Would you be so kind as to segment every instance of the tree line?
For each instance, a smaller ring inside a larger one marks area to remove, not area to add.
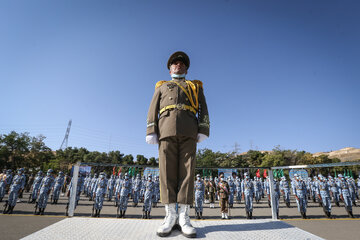
[[[50,168],[56,171],[62,170],[66,172],[70,169],[72,165],[78,162],[99,163],[107,163],[125,165],[139,165],[158,166],[158,160],[154,157],[147,158],[143,155],[140,154],[135,157],[131,154],[126,155],[118,151],[111,151],[107,153],[96,151],[90,151],[85,148],[69,147],[63,150],[59,149],[54,151],[46,145],[44,141],[46,137],[42,135],[34,137],[30,136],[28,132],[20,133],[13,131],[8,134],[0,134],[0,169],[8,168],[15,169],[22,167],[31,170],[46,170]]]
[[[14,169],[23,167],[31,171],[42,170],[44,171],[51,168],[57,171],[61,170],[67,172],[75,162],[101,163],[105,163],[125,165],[144,165],[158,167],[158,159],[154,157],[147,158],[143,155],[139,154],[135,157],[130,154],[126,155],[119,151],[111,151],[107,153],[95,151],[90,151],[85,148],[69,147],[63,150],[59,149],[54,151],[46,145],[44,141],[46,137],[42,135],[32,137],[27,132],[19,133],[12,131],[8,134],[0,134],[0,169],[9,168]],[[262,151],[250,150],[246,153],[240,154],[234,151],[225,153],[219,152],[215,152],[208,148],[198,150],[196,156],[196,166],[202,168],[236,168],[259,167],[267,167],[297,165],[305,165],[340,162],[338,158],[332,159],[325,155],[315,157],[310,153],[305,151],[289,150],[282,149],[277,145],[272,151]],[[341,172],[344,168],[334,168],[333,170]],[[357,167],[350,168],[353,172],[357,172]],[[322,169],[323,173],[330,170]]]

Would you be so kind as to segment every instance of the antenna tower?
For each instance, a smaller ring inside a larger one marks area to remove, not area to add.
[[[65,136],[61,145],[60,149],[63,150],[67,148],[68,143],[68,139],[69,135],[72,122],[72,121],[70,118],[68,125]]]

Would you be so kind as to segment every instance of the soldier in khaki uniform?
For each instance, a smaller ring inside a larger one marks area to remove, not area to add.
[[[230,188],[228,183],[225,181],[224,176],[225,175],[220,175],[220,180],[217,186],[217,190],[219,198],[222,216],[222,219],[228,219],[228,211],[229,199],[230,191],[229,193]]]
[[[159,144],[160,191],[161,195],[161,202],[165,204],[166,215],[164,223],[160,227],[156,233],[160,236],[166,236],[170,234],[173,226],[178,222],[184,235],[188,237],[196,237],[196,229],[191,226],[189,218],[189,210],[194,198],[195,157],[196,153],[196,143],[206,139],[209,135],[209,118],[206,101],[204,95],[202,82],[198,80],[194,80],[190,81],[185,79],[190,63],[189,57],[183,52],[176,52],[170,56],[167,66],[170,71],[172,81],[161,81],[156,84],[154,94],[149,108],[147,122],[147,131],[146,142],[150,144]],[[175,203],[179,203],[179,215],[176,213]]]
[[[209,197],[210,207],[211,208],[215,208],[214,204],[215,202],[215,198],[216,186],[214,181],[213,180],[212,176],[210,176],[210,179],[207,184],[207,189]]]

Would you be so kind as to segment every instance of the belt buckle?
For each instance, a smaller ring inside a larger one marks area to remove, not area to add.
[[[177,104],[176,107],[178,110],[185,110],[185,108],[183,104]]]

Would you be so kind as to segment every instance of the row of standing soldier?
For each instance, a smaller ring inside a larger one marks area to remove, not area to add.
[[[151,206],[155,206],[159,199],[159,185],[158,176],[153,182],[150,174],[147,179],[141,179],[139,173],[134,179],[130,179],[127,173],[122,177],[116,178],[113,174],[108,181],[104,173],[100,173],[99,178],[96,173],[92,179],[89,173],[85,178],[81,173],[78,183],[78,193],[76,197],[76,206],[79,200],[81,191],[94,201],[92,216],[99,218],[106,192],[108,192],[108,201],[114,196],[117,209],[117,217],[124,218],[130,194],[136,207],[139,201],[144,202],[143,213],[143,218],[150,218]],[[203,219],[203,200],[209,200],[210,208],[214,208],[215,200],[219,200],[222,218],[227,220],[229,208],[232,208],[235,195],[239,203],[244,198],[247,218],[252,218],[253,200],[259,202],[265,191],[270,206],[270,200],[269,179],[263,182],[255,177],[253,182],[250,178],[246,172],[242,181],[236,176],[235,181],[230,177],[225,181],[223,174],[218,177],[203,180],[199,173],[195,182],[195,210],[196,218]],[[52,175],[53,171],[49,169],[45,177],[40,170],[35,177],[30,176],[27,182],[22,167],[13,178],[10,169],[0,174],[0,202],[4,196],[9,191],[9,197],[5,204],[4,213],[11,214],[24,189],[30,192],[28,203],[35,203],[35,214],[43,215],[51,192],[51,204],[57,204],[62,189],[64,190],[70,178],[61,171],[55,179]],[[345,203],[345,208],[351,218],[353,216],[352,205],[356,205],[355,199],[358,195],[357,186],[353,178],[344,177],[340,174],[337,178],[318,176],[313,178],[303,179],[295,174],[291,184],[291,190],[295,197],[299,211],[304,219],[306,216],[307,201],[312,198],[314,202],[318,202],[323,209],[326,216],[331,218],[331,198],[338,207],[341,200]],[[290,185],[283,176],[280,182],[274,180],[275,208],[279,217],[279,202],[281,193],[288,208],[290,205]],[[68,195],[72,189],[72,183],[70,183]]]

